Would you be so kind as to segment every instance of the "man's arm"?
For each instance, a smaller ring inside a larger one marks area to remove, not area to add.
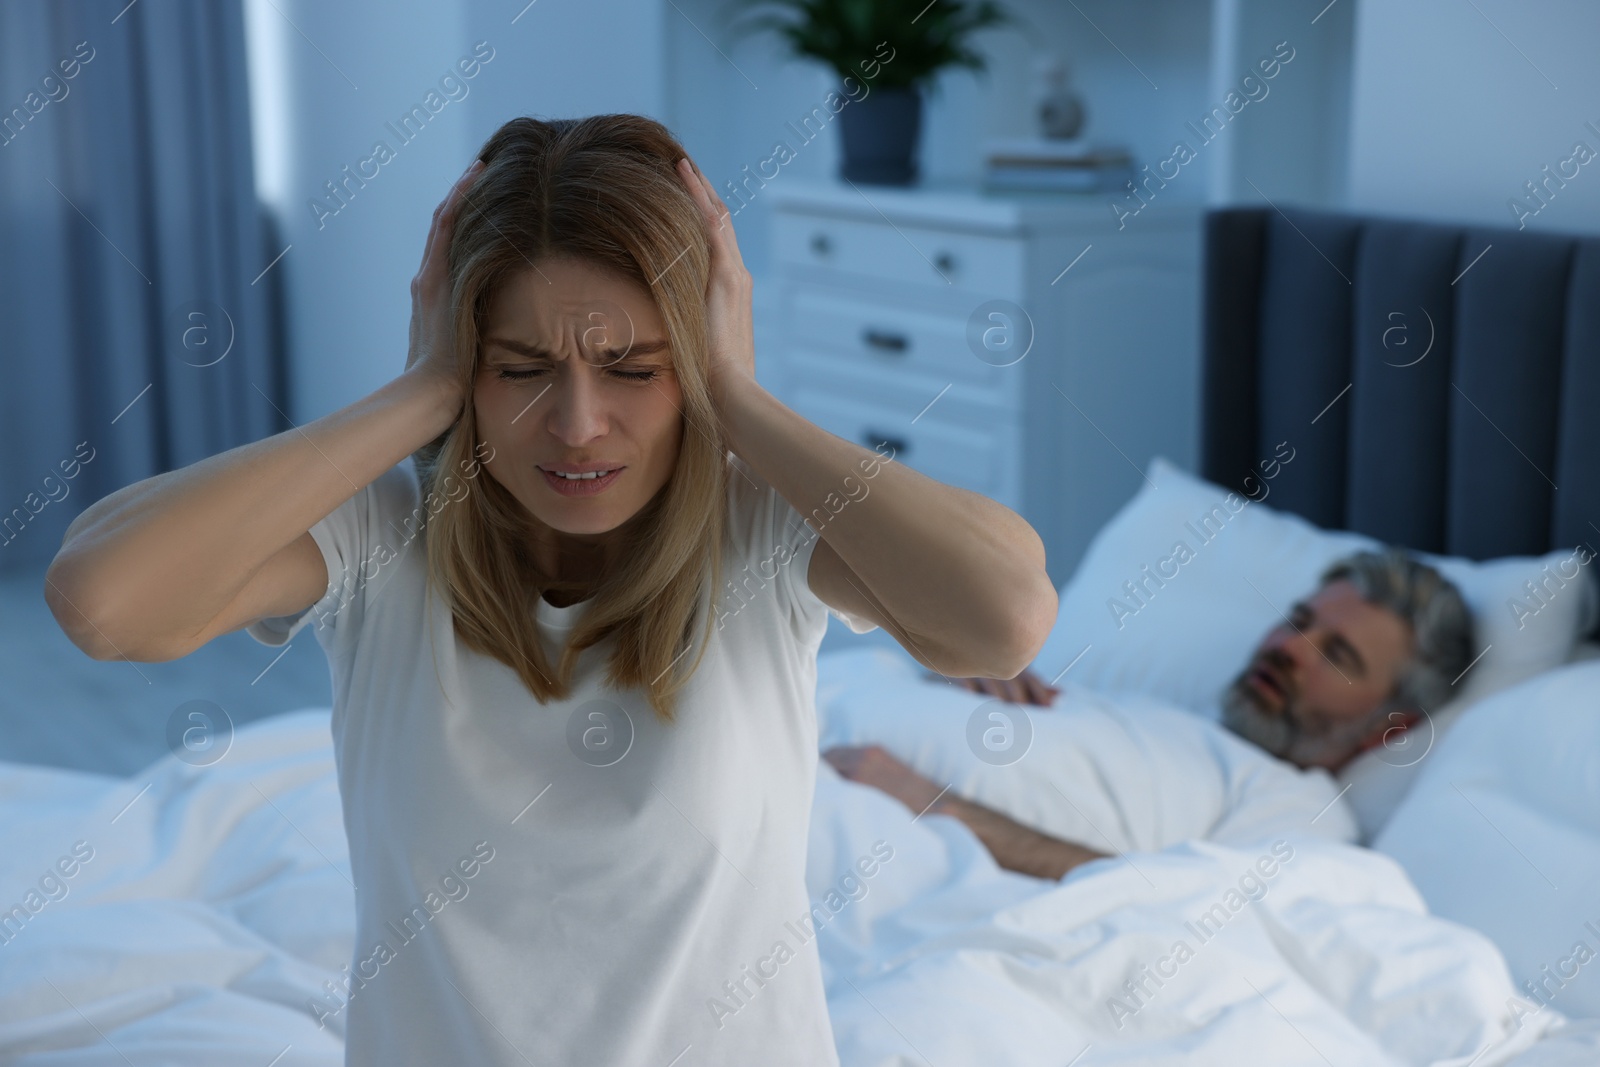
[[[844,778],[880,789],[908,807],[917,817],[928,812],[952,815],[970,828],[1002,868],[1041,878],[1058,879],[1077,866],[1106,855],[1033,830],[992,809],[948,793],[947,789],[924,777],[882,747],[875,745],[855,747],[839,746],[821,754]]]
[[[952,815],[969,827],[1002,868],[1036,877],[1058,880],[1075,867],[1106,855],[1034,830],[998,812],[969,800],[948,793],[932,804],[930,812]]]

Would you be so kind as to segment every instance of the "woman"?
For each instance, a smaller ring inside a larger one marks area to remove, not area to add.
[[[115,492],[79,517],[51,571],[50,601],[65,629],[96,658],[172,659],[239,627],[279,645],[313,621],[334,673],[333,735],[355,886],[357,933],[353,964],[308,1011],[345,1031],[348,1063],[836,1064],[815,943],[806,938],[805,843],[816,762],[815,656],[831,610],[860,631],[883,625],[924,665],[947,674],[1014,677],[1039,649],[1057,611],[1038,536],[1014,513],[979,495],[943,485],[806,422],[755,382],[750,281],[721,201],[662,125],[633,115],[544,122],[520,117],[498,130],[436,211],[413,292],[412,346],[404,373],[368,397],[311,424]]]

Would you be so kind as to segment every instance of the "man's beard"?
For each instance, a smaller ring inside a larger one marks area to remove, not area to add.
[[[1232,732],[1278,758],[1291,761],[1302,741],[1302,733],[1289,701],[1276,713],[1267,712],[1258,703],[1247,679],[1254,668],[1252,663],[1224,691],[1221,702],[1221,724]]]
[[[1271,755],[1303,768],[1318,766],[1329,768],[1340,766],[1359,749],[1356,742],[1367,722],[1337,724],[1309,710],[1301,703],[1297,687],[1291,682],[1281,664],[1272,664],[1285,687],[1282,706],[1275,712],[1263,708],[1248,680],[1258,663],[1253,659],[1224,691],[1221,700],[1221,724],[1241,738],[1254,744]]]

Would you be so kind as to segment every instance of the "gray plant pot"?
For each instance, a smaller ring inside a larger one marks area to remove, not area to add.
[[[908,186],[916,183],[918,176],[917,154],[922,116],[922,95],[915,87],[876,88],[862,100],[849,102],[839,113],[842,154],[840,174],[843,179],[863,184]]]

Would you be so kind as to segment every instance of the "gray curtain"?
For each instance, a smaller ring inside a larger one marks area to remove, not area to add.
[[[0,328],[0,570],[42,565],[55,555],[69,521],[95,500],[119,487],[288,428],[276,268],[260,274],[282,250],[255,195],[241,0],[5,0],[0,5],[0,297],[6,309]]]

